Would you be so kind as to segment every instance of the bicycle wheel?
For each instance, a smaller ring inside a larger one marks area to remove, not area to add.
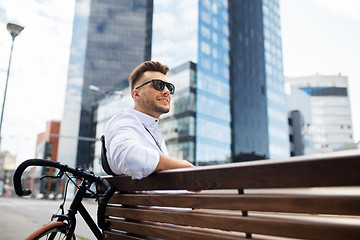
[[[42,240],[40,239],[47,240],[61,240],[65,239],[68,235],[68,224],[67,224],[63,222],[53,222],[42,227],[37,230],[30,235],[24,240]],[[75,235],[75,233],[71,238],[72,240],[76,240]]]

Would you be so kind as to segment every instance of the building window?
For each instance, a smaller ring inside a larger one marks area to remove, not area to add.
[[[201,43],[201,51],[206,54],[209,55],[210,55],[210,49],[211,49],[209,44],[203,41]]]

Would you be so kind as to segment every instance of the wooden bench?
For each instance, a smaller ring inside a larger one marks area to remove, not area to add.
[[[226,239],[328,239],[360,239],[360,151],[349,151],[336,154],[298,157],[281,160],[267,160],[181,169],[162,171],[141,180],[133,180],[126,176],[108,177],[109,181],[119,190],[111,199],[106,210],[106,215],[111,224],[109,229],[104,232],[104,239]],[[165,193],[141,192],[152,190],[185,190],[202,190],[201,193]]]

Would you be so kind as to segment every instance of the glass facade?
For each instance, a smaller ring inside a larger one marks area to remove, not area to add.
[[[280,21],[280,17],[279,0],[263,0],[262,6],[263,18],[264,46],[265,64],[266,92],[267,96],[273,96],[272,98],[268,97],[267,100],[268,124],[269,144],[269,158],[280,158],[289,157],[290,155],[289,135],[287,125],[287,112],[285,88],[283,73],[282,58],[281,30]]]
[[[166,142],[167,148],[170,156],[182,159],[186,159],[195,164],[195,139],[196,134],[195,130],[196,112],[196,66],[194,62],[187,62],[175,68],[171,69],[167,77],[169,81],[173,83],[176,87],[176,91],[172,98],[172,100],[169,113],[162,116],[159,125],[159,129],[162,133]]]
[[[252,1],[231,0],[229,8],[230,12],[230,29],[231,35],[230,39],[231,47],[230,55],[231,59],[231,83],[232,131],[232,147],[233,157],[235,162],[252,160],[269,158],[269,145],[268,124],[267,103],[266,80],[264,52],[264,38],[263,25],[262,2],[258,0]]]
[[[230,96],[229,55],[229,37],[228,6],[226,0],[211,1],[207,0],[191,1],[184,1],[154,0],[154,19],[152,55],[153,60],[159,60],[170,67],[169,79],[174,82],[177,89],[173,99],[173,106],[169,115],[163,119],[160,125],[166,141],[170,155],[190,160],[197,165],[201,165],[230,162],[231,156]]]
[[[134,0],[130,1],[124,0],[77,0],[76,5],[77,10],[74,20],[74,30],[70,60],[68,87],[66,101],[70,104],[65,104],[63,123],[61,129],[61,134],[66,133],[71,136],[88,137],[95,137],[96,128],[92,124],[92,108],[96,101],[108,91],[114,90],[115,86],[120,90],[128,86],[128,76],[133,69],[142,62],[151,58],[151,47],[153,0]],[[76,141],[72,138],[72,146],[62,146],[60,141],[61,152],[66,152],[66,158],[73,164],[87,168],[94,157],[92,151],[93,141]],[[101,91],[95,92],[88,89],[91,84],[99,87]],[[76,84],[76,97],[74,97],[75,90],[70,89],[73,80]],[[71,117],[69,113],[71,108],[76,108],[76,114]],[[77,102],[69,102],[72,97]],[[84,14],[84,9],[88,10]]]
[[[202,165],[270,158],[289,157],[288,127],[283,75],[280,30],[279,4],[277,0],[256,0],[252,1],[240,0],[225,0],[173,1],[155,0],[154,5],[154,22],[152,55],[154,60],[160,60],[172,68],[188,61],[196,62],[196,76],[194,82],[195,104],[196,108],[194,113],[195,127],[191,125],[194,121],[170,122],[166,124],[173,125],[172,131],[164,130],[165,139],[173,139],[167,143],[176,142],[177,133],[176,124],[190,124],[186,129],[195,129],[195,154],[194,161],[196,165]],[[178,149],[173,153],[179,157],[189,155],[180,152],[181,146],[175,144],[171,148]],[[192,98],[192,92],[188,90],[180,102],[186,103]],[[175,105],[178,100],[174,98]]]
[[[95,127],[95,138],[98,139],[105,134],[106,126],[111,117],[116,114],[123,111],[126,108],[133,108],[133,100],[130,93],[130,88],[128,87],[121,91],[120,95],[118,91],[107,94],[103,99],[99,100],[98,104],[94,106],[93,111],[93,116],[92,120]],[[95,174],[102,175],[106,175],[101,166],[100,158],[101,154],[101,141],[97,141],[93,143],[92,149],[94,149],[93,162],[93,170]]]
[[[196,161],[197,165],[204,165],[211,164],[226,163],[231,161],[231,128],[230,105],[229,40],[229,26],[228,1],[213,1],[205,0],[199,1],[198,40],[198,62],[197,67],[196,116]]]

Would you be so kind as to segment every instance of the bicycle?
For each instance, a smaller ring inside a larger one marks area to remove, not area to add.
[[[105,218],[105,209],[108,201],[115,191],[114,187],[109,182],[102,178],[87,170],[83,170],[79,168],[72,168],[66,165],[52,161],[40,159],[29,159],[19,165],[14,174],[14,187],[15,191],[18,196],[29,196],[31,193],[31,189],[22,189],[21,177],[25,169],[30,166],[54,167],[58,169],[59,171],[56,176],[44,176],[40,179],[47,177],[61,179],[64,175],[68,178],[66,185],[62,204],[60,206],[58,211],[61,210],[61,214],[53,214],[51,218],[51,222],[40,228],[27,237],[26,240],[50,239],[50,240],[57,239],[75,240],[76,214],[79,212],[81,216],[84,220],[97,239],[103,239],[102,230],[109,228],[109,223]],[[86,197],[94,197],[98,200],[98,194],[91,190],[90,188],[93,183],[100,183],[106,190],[104,194],[100,199],[98,205],[97,220],[98,224],[96,224],[82,203],[82,200]],[[74,183],[77,188],[77,191],[70,205],[66,214],[64,212],[64,207],[66,199],[66,193],[69,182]],[[80,180],[80,184],[75,183],[72,178]],[[72,176],[68,174],[70,172]]]

